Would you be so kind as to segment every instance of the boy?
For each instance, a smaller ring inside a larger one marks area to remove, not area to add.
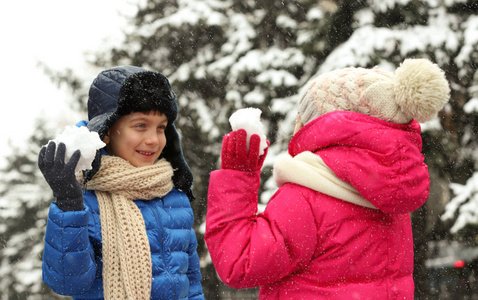
[[[80,155],[79,149],[74,153],[68,163],[64,164],[65,144],[59,143],[57,151],[54,141],[41,149],[38,164],[56,199],[51,205],[48,219],[43,258],[43,281],[57,293],[79,299],[203,299],[196,238],[193,228],[193,213],[189,202],[194,199],[191,190],[192,174],[183,157],[178,134],[173,123],[177,115],[176,97],[166,77],[159,73],[132,66],[122,66],[102,71],[91,85],[88,102],[88,112],[89,122],[83,121],[77,125],[86,125],[90,131],[97,131],[106,146],[99,151],[91,170],[85,171],[76,178],[74,171]]]

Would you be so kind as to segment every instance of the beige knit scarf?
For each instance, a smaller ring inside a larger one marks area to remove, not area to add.
[[[169,162],[164,159],[159,160],[153,165],[141,167],[135,167],[123,159],[115,156],[102,156],[101,167],[97,174],[86,184],[86,189],[95,190],[99,205],[102,238],[103,268],[103,283],[105,299],[133,299],[137,300],[144,299],[150,299],[152,271],[152,266],[150,249],[144,221],[140,210],[132,200],[148,200],[166,195],[173,187],[172,179],[173,170]],[[81,174],[77,180],[83,182]]]

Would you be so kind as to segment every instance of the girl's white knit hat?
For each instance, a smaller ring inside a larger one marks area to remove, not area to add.
[[[444,73],[438,66],[426,59],[406,59],[394,73],[376,69],[354,68],[346,68],[322,74],[307,84],[300,96],[298,109],[301,120],[304,125],[321,115],[337,110],[358,112],[379,118],[386,121],[397,123],[407,123],[414,119],[422,123],[433,119],[448,101],[450,96],[450,89]]]

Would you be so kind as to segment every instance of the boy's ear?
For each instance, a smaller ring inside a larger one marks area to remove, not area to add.
[[[110,140],[109,135],[110,131],[108,129],[108,131],[103,139],[103,141],[105,144],[109,144]]]

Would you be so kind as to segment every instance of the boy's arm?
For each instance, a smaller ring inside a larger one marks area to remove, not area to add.
[[[202,276],[201,278],[199,258],[197,251],[197,241],[196,234],[192,228],[190,231],[190,243],[188,251],[189,255],[189,265],[187,273],[190,285],[189,288],[189,293],[188,298],[197,300],[204,299],[201,282]]]
[[[88,229],[89,213],[87,208],[82,211],[70,211],[64,212],[53,202],[50,207],[45,237],[45,245],[42,268],[43,272],[43,281],[56,293],[63,295],[78,295],[90,290],[95,278],[96,271],[96,267],[93,248],[89,240]]]

